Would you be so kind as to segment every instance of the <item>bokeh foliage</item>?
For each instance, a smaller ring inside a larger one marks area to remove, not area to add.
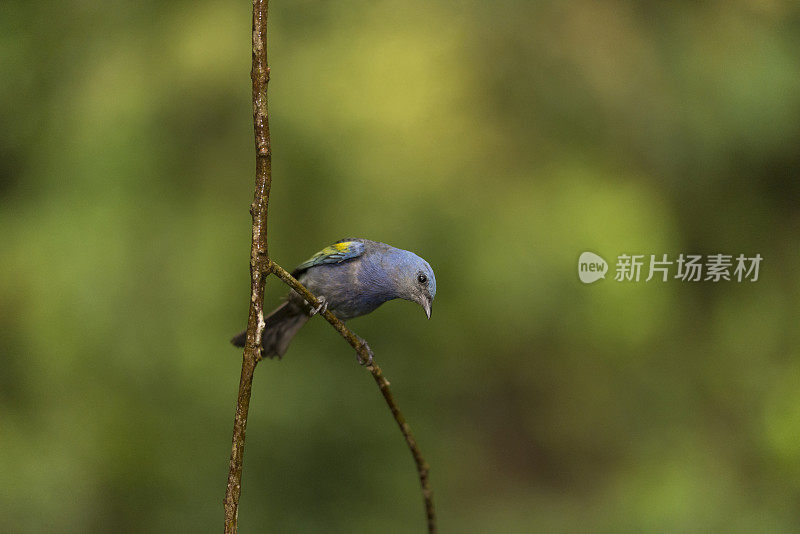
[[[334,239],[357,234],[415,250],[435,266],[439,290],[431,322],[409,302],[392,303],[350,325],[371,343],[430,462],[442,532],[795,532],[800,530],[800,276],[800,9],[790,0],[737,0],[726,2],[463,1],[305,1],[271,2],[270,91],[274,173],[269,230],[272,256],[288,269]],[[250,3],[241,1],[4,1],[0,11],[0,492],[0,530],[8,532],[219,531],[241,354],[226,342],[246,322],[253,152],[249,75]],[[412,461],[369,375],[357,366],[351,350],[323,321],[313,320],[282,362],[265,361],[257,372],[248,431],[240,522],[243,532],[421,532],[424,520]],[[612,258],[621,253],[759,253],[765,258],[758,283],[579,284],[574,263],[584,249]],[[271,280],[267,305],[277,304],[285,289]]]

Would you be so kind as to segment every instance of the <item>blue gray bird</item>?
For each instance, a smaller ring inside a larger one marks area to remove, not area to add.
[[[322,307],[328,309],[343,321],[370,313],[385,302],[398,298],[418,303],[430,319],[432,302],[436,292],[436,283],[433,270],[425,260],[413,253],[379,242],[358,238],[347,238],[339,241],[325,248],[298,266],[291,274],[323,302]],[[300,329],[320,308],[313,308],[298,294],[292,290],[282,304],[265,318],[266,325],[262,337],[263,357],[283,357],[290,342]],[[241,332],[230,341],[236,346],[244,347],[247,332]]]

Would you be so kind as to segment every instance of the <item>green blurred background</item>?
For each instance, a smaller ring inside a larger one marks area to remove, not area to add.
[[[800,532],[800,209],[800,8],[790,0],[734,0],[726,2],[522,1],[304,1],[270,3],[270,104],[274,159],[269,235],[271,255],[288,269],[340,236],[365,236],[416,251],[435,267],[439,289],[431,322],[411,302],[393,302],[350,325],[370,341],[430,464],[442,532]],[[250,96],[250,3],[245,1],[4,1],[0,10],[0,530],[4,532],[214,532],[220,530],[241,352],[227,342],[246,322],[249,290],[248,264],[254,159]],[[412,459],[370,376],[328,324],[313,319],[282,361],[266,361],[257,368],[248,430],[240,519],[241,532],[423,532],[423,511]],[[761,254],[764,258],[758,283],[617,283],[610,278],[587,287],[578,281],[575,262],[585,249],[612,261],[619,253]],[[272,279],[267,287],[267,307],[278,303],[285,289]]]

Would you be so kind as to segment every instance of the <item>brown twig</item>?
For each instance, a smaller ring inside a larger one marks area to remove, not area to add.
[[[254,197],[250,210],[252,217],[252,238],[250,263],[251,279],[251,296],[247,332],[235,415],[229,472],[224,501],[226,534],[236,534],[238,527],[238,504],[240,495],[245,437],[254,370],[262,355],[261,340],[264,328],[263,302],[266,276],[273,273],[302,296],[314,308],[320,305],[318,299],[284,269],[270,260],[268,252],[267,229],[268,206],[271,183],[271,151],[267,104],[267,89],[270,71],[267,62],[267,16],[268,0],[253,0],[252,47],[252,66],[251,70],[256,161],[256,175]],[[429,482],[429,467],[422,456],[415,439],[391,392],[388,381],[372,358],[372,352],[367,343],[351,331],[332,312],[325,310],[321,315],[350,343],[373,376],[407,443],[416,463],[425,504],[428,532],[436,533],[436,524],[432,492]]]
[[[254,196],[250,209],[252,217],[252,238],[250,263],[251,281],[251,295],[246,339],[235,414],[229,472],[224,501],[226,534],[236,534],[238,526],[238,504],[240,496],[245,435],[255,365],[261,358],[261,339],[264,328],[263,307],[265,280],[271,271],[271,264],[268,253],[267,228],[268,205],[271,183],[271,154],[267,107],[267,87],[269,79],[269,69],[267,63],[267,14],[268,0],[253,0],[252,41],[252,68],[251,72],[256,160],[256,174]]]
[[[370,371],[382,394],[407,443],[416,464],[424,501],[427,521],[428,532],[432,534],[436,532],[436,521],[433,500],[433,494],[429,481],[429,466],[423,457],[410,428],[398,406],[391,391],[389,382],[384,376],[381,369],[372,357],[372,352],[368,344],[364,340],[348,329],[344,323],[328,310],[320,313],[345,339],[356,351],[362,362],[371,362],[366,364],[366,368]],[[297,292],[313,307],[320,307],[320,301],[306,288],[288,272],[276,263],[272,263],[272,272],[285,283]]]

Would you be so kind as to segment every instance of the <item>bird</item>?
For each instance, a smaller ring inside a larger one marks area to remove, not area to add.
[[[291,274],[322,302],[318,307],[313,307],[292,289],[282,304],[264,318],[265,326],[262,336],[262,357],[282,359],[292,339],[312,316],[327,309],[344,321],[370,313],[387,301],[399,298],[418,303],[430,320],[432,303],[436,293],[436,282],[434,272],[429,263],[415,253],[394,247],[384,243],[361,238],[344,238],[324,248],[296,267]],[[231,338],[231,344],[242,348],[246,341],[246,330]]]

